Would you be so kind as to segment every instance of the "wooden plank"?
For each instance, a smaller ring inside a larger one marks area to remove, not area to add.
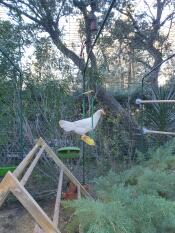
[[[34,233],[46,233],[37,225],[39,224],[36,224],[34,229],[33,232]]]
[[[42,154],[45,149],[45,146],[42,146],[42,147],[37,154],[35,158],[32,162],[28,169],[23,177],[20,182],[22,186],[23,185],[24,186],[29,178],[32,172],[40,158]]]
[[[14,176],[18,177],[21,176],[21,175],[23,171],[28,165],[40,145],[41,141],[42,141],[41,138],[37,141],[37,143],[27,155],[24,160],[20,163],[13,173],[14,175]],[[5,189],[5,187],[3,193],[1,190],[0,193],[0,207],[1,207],[9,193],[8,189]]]
[[[81,191],[80,186],[77,186],[77,195],[78,199],[81,199]],[[82,227],[80,223],[79,226],[79,233],[83,233]]]
[[[8,172],[5,177],[3,179],[0,184],[0,207],[1,207],[9,193],[9,190],[11,183],[9,176],[8,175],[7,176]]]
[[[81,199],[81,190],[79,184],[77,187],[77,195],[78,199]]]
[[[62,189],[63,177],[63,168],[61,168],[59,179],[58,186],[57,194],[56,198],[55,207],[54,211],[53,222],[56,228],[57,228],[59,220],[60,205],[61,201],[61,193]]]
[[[35,220],[37,223],[45,232],[50,233],[62,233],[58,230],[60,229],[56,229],[53,223],[50,219],[42,209],[28,192],[20,183],[14,175],[10,172],[8,172],[7,175],[11,181],[10,190],[16,197]]]
[[[64,171],[64,175],[65,173],[66,175],[71,181],[73,183],[77,186],[80,186],[81,192],[86,198],[94,199],[92,197],[80,183],[76,178],[70,171],[63,163],[56,155],[51,148],[47,145],[43,139],[41,139],[41,144],[46,146],[46,148],[45,149],[49,156],[54,160],[58,167],[63,167]]]
[[[82,227],[83,226],[79,225],[79,233],[83,233]]]
[[[13,173],[15,177],[16,176],[18,178],[20,177],[24,170],[29,164],[30,162],[33,158],[40,145],[41,139],[39,139],[36,144],[32,149],[26,156],[23,160],[18,166]]]

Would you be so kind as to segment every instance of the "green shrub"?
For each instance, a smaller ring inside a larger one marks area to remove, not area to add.
[[[165,233],[175,233],[175,205],[174,201],[175,193],[175,176],[174,172],[175,156],[173,155],[174,147],[174,140],[154,151],[150,151],[149,154],[152,157],[147,161],[143,161],[129,169],[118,174],[110,171],[108,175],[97,179],[94,181],[97,197],[97,201],[87,200],[82,200],[66,203],[66,207],[71,207],[75,209],[75,217],[69,226],[69,230],[66,232],[76,232],[75,221],[77,225],[80,223],[85,233]],[[70,226],[74,224],[74,229]]]

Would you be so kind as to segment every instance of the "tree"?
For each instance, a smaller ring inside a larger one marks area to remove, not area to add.
[[[162,62],[163,58],[163,54],[167,48],[168,42],[167,44],[167,39],[169,35],[175,15],[173,4],[173,1],[165,0],[156,0],[152,10],[147,0],[144,0],[146,7],[147,5],[148,12],[138,13],[133,11],[133,5],[127,5],[126,9],[116,8],[119,12],[127,17],[132,26],[133,36],[130,37],[130,46],[134,48],[140,48],[141,50],[145,50],[150,54],[153,59],[153,65],[151,65],[151,68],[155,68]],[[150,78],[151,83],[153,84],[157,83],[160,67],[155,70],[152,74]],[[169,29],[166,34],[161,32],[164,30],[164,25],[169,23]],[[163,13],[167,6],[170,10],[168,14],[164,18]],[[157,13],[153,14],[153,9]]]
[[[16,16],[24,16],[31,20],[35,27],[45,32],[47,32],[50,37],[60,52],[61,52],[68,58],[83,72],[85,65],[85,60],[80,57],[72,50],[67,47],[64,42],[60,25],[60,21],[61,17],[65,17],[73,15],[81,15],[84,23],[84,27],[86,44],[86,52],[88,54],[92,45],[92,33],[90,29],[90,16],[97,12],[101,12],[105,15],[109,3],[106,1],[100,1],[88,0],[84,1],[74,0],[69,1],[43,0],[36,1],[30,0],[0,0],[0,5],[4,6],[11,10]],[[129,1],[117,2],[115,8],[121,14],[127,17],[127,21],[121,20],[115,20],[115,14],[113,14],[110,22],[113,21],[116,27],[120,24],[124,25],[129,24],[130,27],[129,32],[131,33],[126,32],[123,34],[123,39],[127,38],[127,43],[130,42],[130,47],[136,47],[147,52],[151,55],[154,61],[153,62],[152,68],[156,66],[162,61],[162,47],[165,43],[166,39],[159,35],[161,27],[168,21],[172,21],[174,16],[174,12],[170,13],[162,22],[162,13],[165,7],[172,4],[172,0],[157,0],[155,6],[157,13],[155,18],[152,14],[151,17],[151,21],[148,21],[149,15],[145,13],[143,14],[138,14],[134,12],[134,1]],[[134,128],[138,128],[136,123],[128,115],[119,102],[115,100],[113,96],[108,93],[106,93],[104,89],[97,87],[97,98],[117,115],[119,114],[123,115],[126,129],[128,125],[126,122],[131,121]],[[90,73],[92,76],[91,80],[96,83],[98,72],[97,58],[93,52],[90,53]],[[158,68],[153,74],[151,79],[153,83],[157,82],[159,70]],[[157,49],[156,41],[160,44]],[[118,39],[117,34],[116,37]],[[160,39],[162,39],[162,43]]]
[[[138,1],[131,1],[127,3],[124,0],[122,5],[116,5],[116,8],[115,8],[120,16],[114,22],[114,17],[108,24],[108,34],[101,38],[101,47],[106,48],[111,47],[116,48],[118,43],[118,48],[115,52],[115,48],[110,54],[111,56],[111,60],[119,61],[121,57],[124,59],[132,60],[135,59],[136,64],[143,64],[142,69],[149,70],[154,68],[161,63],[163,59],[169,52],[172,43],[169,39],[170,34],[173,29],[172,28],[175,16],[173,1],[160,0],[154,1],[154,5],[152,7],[153,2],[148,2],[144,0],[145,5],[141,4],[147,9],[137,9],[136,5]],[[160,68],[159,66],[150,76],[150,80],[149,81],[153,84],[157,85]],[[119,62],[118,63],[121,68],[121,63]],[[128,62],[128,67],[130,65]],[[122,53],[124,54],[122,57]]]
[[[21,110],[20,106],[21,102],[21,94],[20,90],[22,86],[22,80],[19,71],[18,64],[20,60],[20,45],[21,47],[20,41],[20,37],[19,30],[18,26],[14,25],[8,21],[0,21],[0,32],[1,30],[0,37],[1,44],[0,51],[0,81],[1,85],[0,92],[0,102],[1,108],[0,121],[2,132],[1,130],[2,140],[2,152],[7,149],[8,151],[8,144],[10,140],[17,141],[13,146],[18,150],[19,143],[17,143],[21,138],[20,136],[22,128],[21,121],[20,122],[21,114]],[[7,147],[5,148],[5,144]]]

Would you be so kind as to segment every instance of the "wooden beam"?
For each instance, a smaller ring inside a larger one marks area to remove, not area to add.
[[[18,166],[13,173],[15,177],[16,176],[18,178],[20,177],[23,172],[29,164],[32,159],[34,156],[36,152],[41,144],[40,145],[41,141],[41,137],[37,142],[35,146],[32,149],[26,156],[23,160]]]
[[[59,221],[60,206],[61,200],[62,182],[63,184],[63,168],[61,168],[59,179],[58,186],[57,194],[56,198],[55,207],[54,211],[53,222],[56,228],[57,228]]]
[[[50,147],[46,144],[41,137],[33,148],[19,165],[14,172],[15,173],[8,172],[0,184],[0,205],[3,203],[8,193],[11,191],[35,220],[37,224],[34,229],[34,233],[61,233],[59,229],[57,228],[59,219],[60,204],[61,200],[61,194],[63,178],[63,173],[67,176],[73,184],[77,186],[78,198],[81,198],[82,193],[85,197],[93,199],[89,193],[86,190],[73,175],[70,171],[55,154]],[[46,151],[49,157],[51,157],[60,169],[60,174],[59,178],[57,195],[56,200],[54,213],[53,222],[51,220],[37,203],[24,187],[27,181],[36,165],[44,150]],[[17,178],[21,177],[21,176],[24,171],[28,166],[30,162],[31,163],[25,174],[21,180],[20,183]],[[37,154],[35,158],[33,157],[41,145],[42,147]],[[82,232],[81,227],[80,228],[80,232]],[[33,158],[35,159],[31,162]]]
[[[77,186],[77,195],[78,199],[81,199],[81,191],[80,186]],[[80,223],[79,226],[79,233],[83,233],[82,227]]]
[[[40,227],[47,233],[61,233],[54,225],[52,221],[50,219],[42,209],[33,198],[27,191],[20,183],[14,175],[10,172],[8,172],[7,175],[11,181],[10,190],[16,197],[35,220]]]
[[[42,147],[37,154],[35,158],[30,165],[28,169],[23,177],[20,182],[22,186],[23,185],[24,186],[28,180],[32,172],[40,158],[42,154],[45,149],[45,146],[42,146]]]
[[[11,184],[11,178],[6,174],[2,181],[1,180],[0,187],[0,208],[4,202],[6,198],[9,193],[9,191]]]
[[[15,177],[16,175],[17,179],[22,174],[23,170],[27,167],[34,155],[40,145],[41,141],[41,139],[39,139],[36,144],[32,149],[27,155],[24,159],[17,167],[13,173]],[[4,190],[2,193],[0,190],[0,207],[1,207],[9,193],[8,189],[4,189]]]
[[[77,187],[77,195],[78,199],[81,199],[81,190],[79,184]]]
[[[37,223],[34,228],[33,233],[45,233],[38,225]]]
[[[45,149],[49,156],[54,160],[57,165],[57,166],[61,168],[62,167],[64,171],[64,174],[66,174],[66,176],[70,179],[73,184],[78,187],[79,185],[80,187],[81,193],[87,198],[93,199],[92,197],[80,183],[76,178],[70,171],[63,163],[56,155],[51,148],[47,145],[43,139],[41,139],[41,144],[46,146]]]

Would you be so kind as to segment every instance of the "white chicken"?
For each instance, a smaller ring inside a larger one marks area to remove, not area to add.
[[[67,132],[73,131],[74,132],[80,135],[81,135],[81,139],[86,143],[90,145],[95,145],[95,144],[94,140],[87,136],[86,133],[87,133],[95,129],[102,115],[105,115],[105,113],[103,109],[99,109],[101,110],[96,111],[93,116],[93,128],[92,125],[92,117],[87,118],[80,120],[72,122],[63,120],[60,120],[59,123],[60,127],[64,129]]]

